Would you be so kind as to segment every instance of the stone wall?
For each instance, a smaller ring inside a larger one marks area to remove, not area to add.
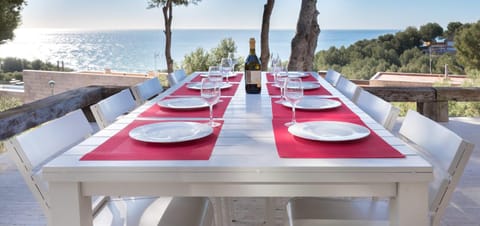
[[[89,72],[62,72],[42,71],[27,70],[23,71],[24,91],[24,100],[26,104],[49,96],[53,94],[57,94],[69,90],[92,85],[109,86],[132,86],[152,77],[151,75],[137,74],[115,73]],[[54,81],[54,85],[53,88],[49,85],[49,81]]]

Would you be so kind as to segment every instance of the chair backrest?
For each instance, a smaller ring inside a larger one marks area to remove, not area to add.
[[[336,70],[329,69],[326,74],[325,78],[327,82],[328,82],[333,86],[335,87],[336,86],[339,79],[341,75],[339,72],[335,71]]]
[[[346,96],[346,97],[355,102],[357,98],[361,88],[351,81],[343,76],[340,76],[337,83],[336,88]]]
[[[358,96],[354,102],[364,111],[379,123],[383,125],[387,129],[391,131],[394,126],[399,113],[399,109],[395,107],[388,102],[374,95],[363,89],[360,89]]]
[[[136,103],[129,89],[125,89],[109,97],[102,100],[96,104],[91,106],[91,110],[94,116],[99,127],[102,129],[109,125],[116,120],[119,116],[129,112],[136,107]]]
[[[83,112],[80,109],[67,114],[62,117],[45,123],[32,129],[28,130],[5,141],[5,146],[29,188],[41,205],[47,215],[49,206],[48,203],[48,189],[47,182],[42,178],[41,169],[47,162],[75,145],[79,143],[92,134],[92,129]]]
[[[176,70],[172,73],[168,74],[167,78],[168,78],[169,83],[170,87],[175,85],[182,81],[185,77],[186,79],[186,74],[184,69],[178,69],[180,70]]]
[[[163,91],[163,87],[162,87],[158,78],[159,77],[154,77],[132,87],[131,89],[136,101],[137,105],[139,105],[143,103],[147,100],[148,100],[157,95]]]
[[[200,226],[209,226],[213,225],[214,220],[212,203],[210,202],[208,198],[202,197],[175,197],[166,209],[158,225]]]
[[[446,208],[456,186],[473,151],[474,145],[464,140],[459,136],[445,127],[414,111],[409,110],[398,133],[415,144],[420,154],[426,158],[433,166],[434,170],[434,179],[430,186],[429,194],[430,210],[432,214],[432,225],[439,225],[440,219]]]

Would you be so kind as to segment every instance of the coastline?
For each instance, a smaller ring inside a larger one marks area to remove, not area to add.
[[[12,41],[0,46],[0,58],[15,57],[30,60],[38,59],[53,63],[64,60],[65,66],[77,70],[102,70],[109,68],[116,71],[135,72],[142,72],[166,68],[164,57],[164,35],[162,29],[113,29],[109,30],[79,29],[48,29],[24,28],[16,30],[16,38]],[[248,55],[248,38],[253,37],[260,41],[260,29],[189,29],[182,28],[172,30],[172,56],[179,67],[184,57],[199,48],[209,51],[217,46],[223,38],[233,38],[237,47],[237,51],[235,55],[244,57]],[[316,51],[325,50],[333,46],[338,47],[350,45],[359,40],[375,38],[382,34],[395,33],[399,30],[367,29],[326,29],[321,31],[318,41]],[[271,29],[270,34],[270,47],[271,51],[279,54],[282,60],[288,60],[290,53],[290,43],[295,33],[294,29]]]

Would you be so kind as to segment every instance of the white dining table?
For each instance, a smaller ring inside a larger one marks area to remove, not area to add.
[[[265,87],[267,74],[263,73],[263,85],[261,94],[246,94],[242,80],[223,117],[223,126],[210,158],[206,160],[95,161],[80,161],[80,158],[110,138],[135,119],[141,119],[140,114],[161,99],[194,77],[196,73],[186,78],[183,82],[171,88],[87,139],[49,162],[43,169],[43,175],[49,182],[51,210],[49,226],[84,226],[92,224],[91,196],[99,195],[142,196],[193,196],[218,197],[390,197],[390,226],[425,226],[429,224],[428,211],[428,184],[433,179],[432,166],[403,141],[395,136],[375,121],[316,73],[310,72],[333,96],[337,97],[365,122],[367,126],[403,154],[404,158],[280,158],[277,152],[272,123],[272,107],[270,98]],[[218,213],[216,220],[218,226],[227,224],[228,219],[221,219]],[[183,118],[153,118],[159,120],[182,119]],[[206,122],[207,118],[198,118]]]

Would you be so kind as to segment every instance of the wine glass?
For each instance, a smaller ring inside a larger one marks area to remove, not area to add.
[[[275,76],[276,71],[279,65],[280,67],[281,65],[280,59],[278,53],[271,53],[271,69]]]
[[[284,90],[285,86],[285,82],[288,77],[288,72],[283,68],[278,66],[277,73],[273,74],[275,75],[274,80],[276,86],[280,88],[280,99],[276,101],[275,102],[275,103],[282,104],[285,99]]]
[[[226,77],[226,80],[227,84],[229,82],[228,79],[230,75],[230,73],[232,69],[232,59],[230,58],[222,58],[221,61],[220,66],[219,64],[220,70],[221,72],[224,77]]]
[[[235,66],[238,62],[236,58],[235,59],[234,54],[232,51],[230,54],[229,52],[228,58],[232,59],[231,60],[232,73],[233,72],[235,72]]]
[[[217,103],[219,101],[220,97],[220,86],[219,86],[217,81],[212,80],[209,78],[203,78],[201,82],[201,97],[206,101],[209,106],[209,122],[208,124],[212,127],[216,127],[221,125],[220,123],[216,122],[213,121],[213,105]]]
[[[296,120],[295,113],[296,104],[300,101],[303,96],[303,91],[302,82],[301,78],[297,78],[287,77],[286,81],[285,82],[285,97],[287,101],[291,104],[292,110],[292,121],[290,122],[285,123],[286,126],[290,126],[296,124]]]
[[[208,78],[211,78],[209,79],[218,83],[218,86],[221,86],[221,84],[223,81],[223,76],[221,70],[222,69],[218,66],[210,66],[209,69],[208,74]]]

